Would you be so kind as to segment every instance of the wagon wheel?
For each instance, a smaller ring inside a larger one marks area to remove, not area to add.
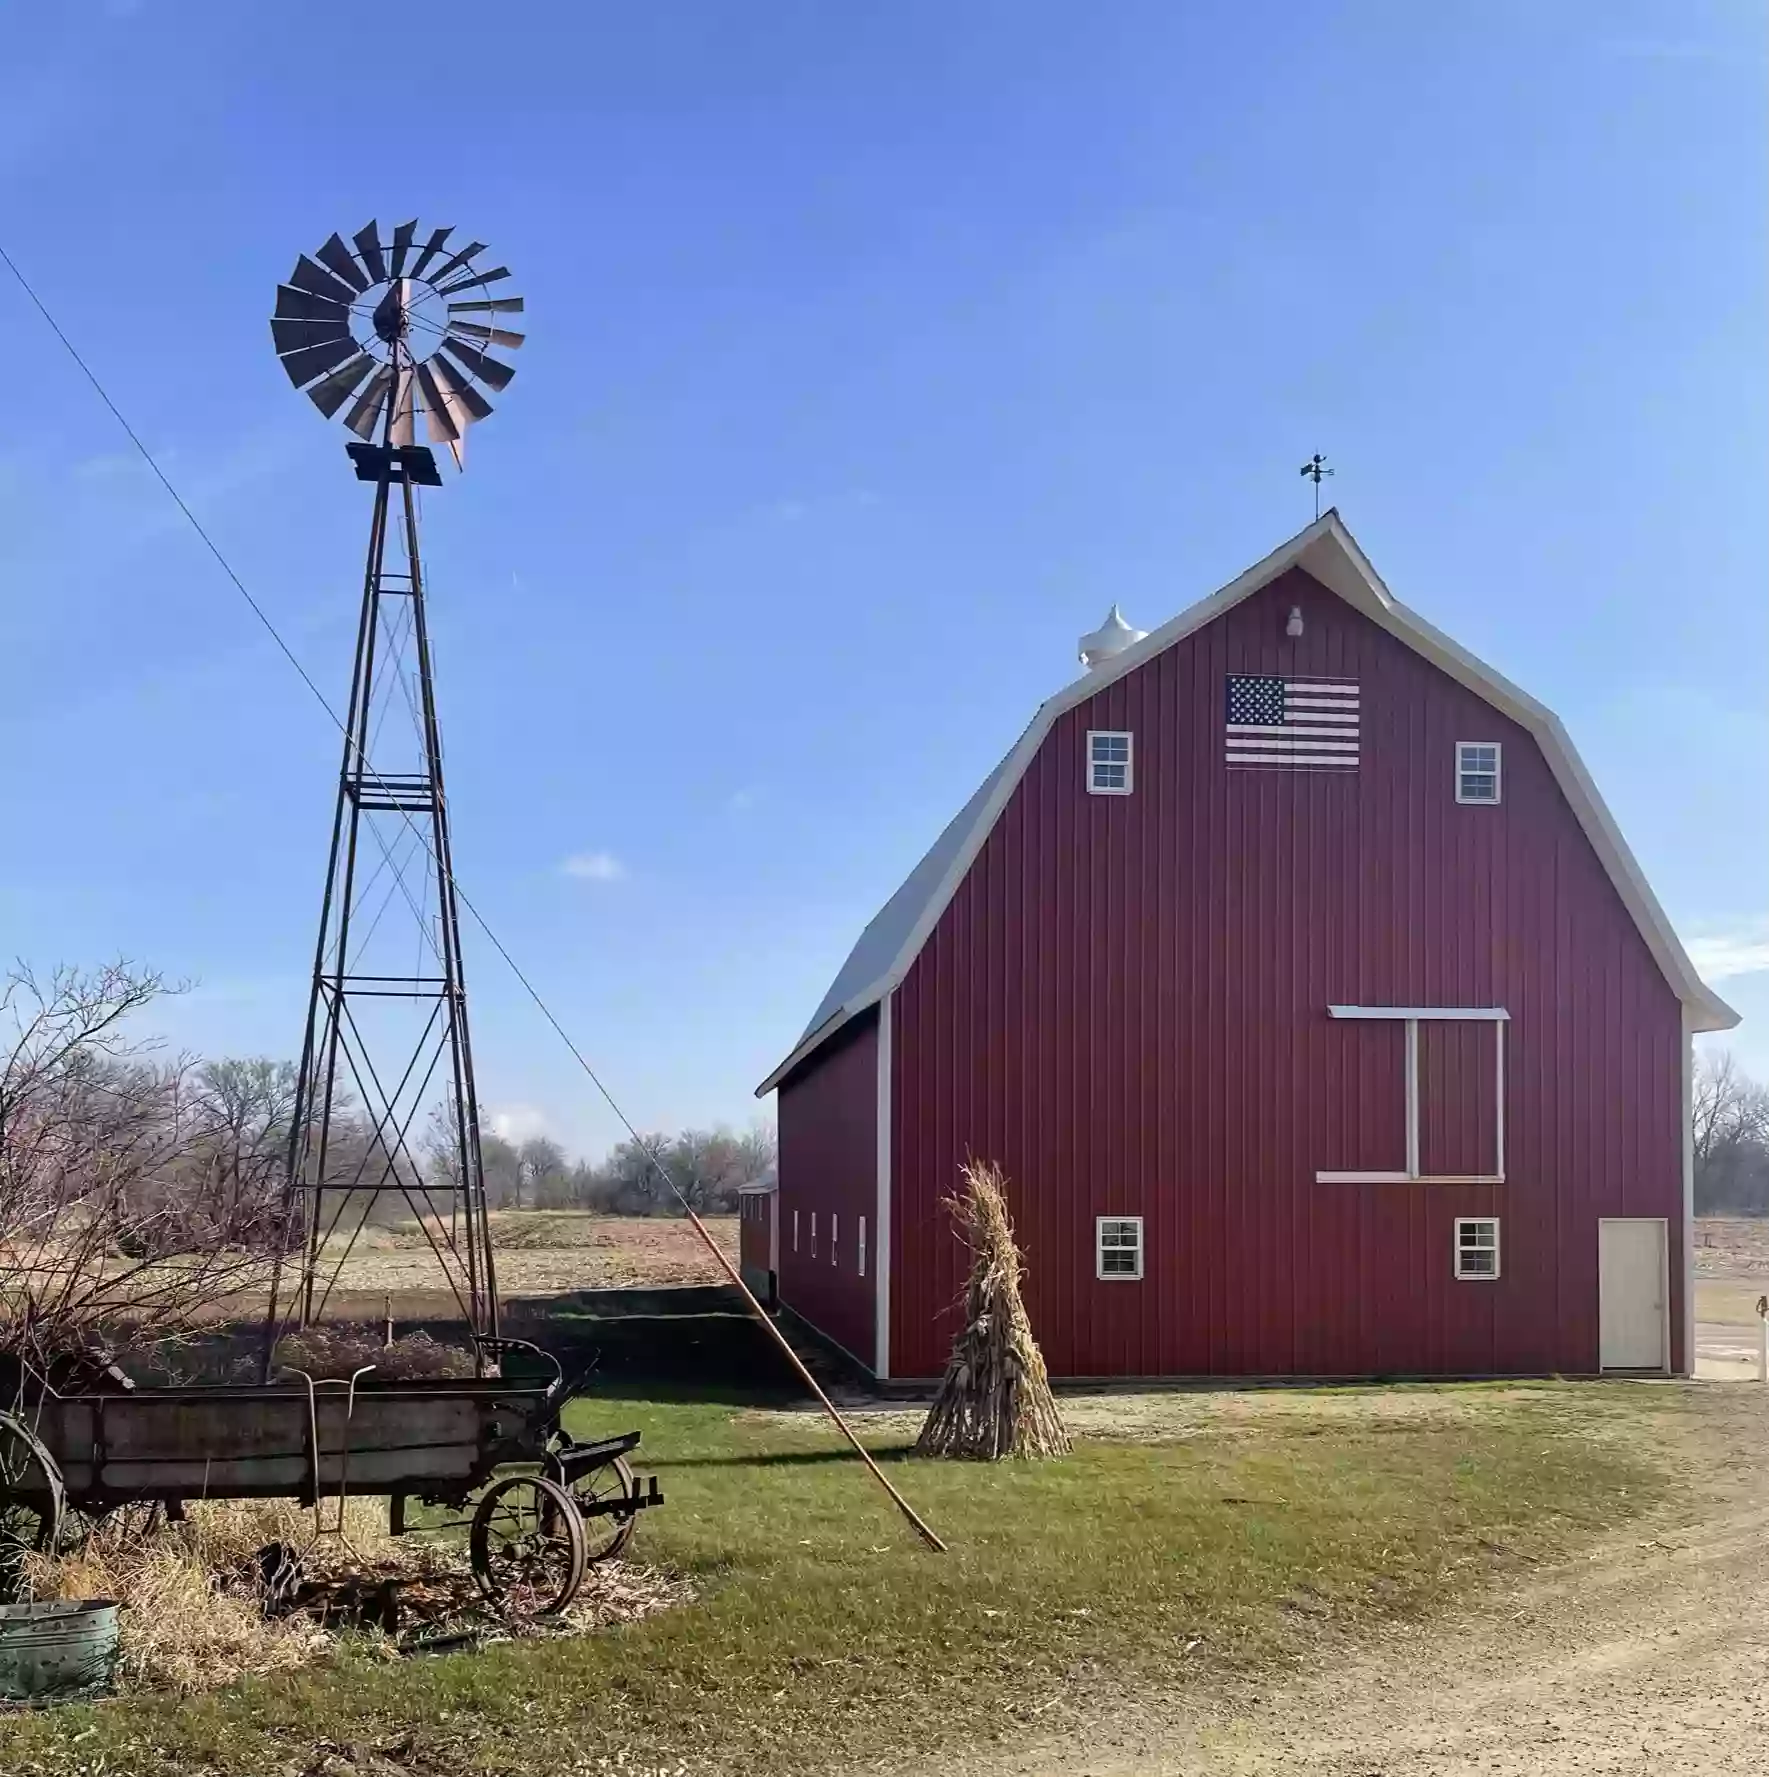
[[[469,1537],[471,1565],[480,1589],[489,1601],[514,1618],[554,1615],[571,1603],[582,1583],[586,1562],[584,1522],[569,1491],[546,1475],[524,1474],[500,1479],[483,1495],[475,1511]]]
[[[623,1457],[616,1455],[610,1462],[580,1473],[567,1484],[582,1513],[587,1562],[592,1565],[617,1557],[631,1540],[638,1515],[632,1510],[587,1512],[583,1508],[605,1506],[615,1500],[631,1498],[636,1483],[631,1469]]]
[[[22,1586],[25,1554],[53,1548],[59,1535],[65,1504],[62,1480],[54,1461],[40,1441],[22,1422],[8,1414],[0,1414],[0,1601],[15,1600]]]

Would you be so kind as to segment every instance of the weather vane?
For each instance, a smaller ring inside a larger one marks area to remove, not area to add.
[[[1312,478],[1314,484],[1315,514],[1317,520],[1320,515],[1320,483],[1324,477],[1335,475],[1335,470],[1327,466],[1325,456],[1317,452],[1301,467],[1300,475]]]

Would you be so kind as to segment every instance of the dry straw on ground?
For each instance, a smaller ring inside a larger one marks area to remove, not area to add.
[[[963,1189],[948,1199],[948,1207],[974,1258],[964,1300],[965,1322],[916,1445],[917,1455],[992,1460],[1060,1455],[1070,1450],[1070,1440],[1057,1409],[1020,1290],[1023,1262],[1009,1217],[1002,1173],[993,1163],[967,1162],[962,1171]]]
[[[100,1525],[77,1551],[54,1558],[32,1557],[28,1578],[35,1598],[112,1599],[122,1606],[118,1682],[128,1688],[165,1689],[185,1694],[306,1664],[330,1646],[330,1637],[311,1618],[266,1618],[255,1557],[272,1541],[300,1547],[312,1537],[313,1515],[289,1501],[218,1501],[192,1506],[181,1524],[156,1523],[145,1534],[137,1517],[123,1513]],[[348,1503],[348,1531],[357,1548],[385,1545],[388,1536],[385,1502],[363,1500]]]
[[[30,1594],[37,1599],[111,1599],[120,1604],[119,1688],[193,1693],[310,1664],[336,1649],[338,1630],[355,1630],[364,1653],[382,1649],[390,1658],[430,1643],[484,1643],[516,1634],[569,1637],[632,1621],[692,1599],[692,1585],[676,1575],[628,1563],[609,1562],[590,1571],[577,1601],[558,1617],[517,1626],[500,1620],[483,1605],[459,1538],[390,1536],[385,1500],[363,1498],[346,1503],[344,1537],[314,1540],[314,1513],[289,1501],[217,1501],[191,1506],[183,1523],[144,1522],[133,1512],[106,1520],[69,1554],[28,1557]],[[310,1605],[268,1616],[260,1552],[274,1543],[297,1553]],[[399,1583],[402,1636],[396,1641],[356,1622],[343,1604],[389,1580]],[[334,1523],[335,1502],[326,1502],[327,1523]]]

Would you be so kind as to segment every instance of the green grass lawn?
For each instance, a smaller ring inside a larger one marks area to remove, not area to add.
[[[572,1410],[580,1434],[642,1426],[642,1469],[660,1473],[669,1503],[644,1519],[631,1554],[690,1573],[702,1589],[697,1604],[603,1635],[392,1663],[355,1652],[323,1667],[194,1699],[137,1698],[0,1721],[0,1769],[9,1773],[296,1774],[314,1770],[316,1741],[377,1746],[408,1770],[546,1774],[686,1766],[690,1772],[824,1770],[1009,1730],[1083,1673],[1157,1682],[1269,1657],[1322,1629],[1436,1607],[1492,1571],[1558,1553],[1659,1498],[1666,1469],[1647,1455],[1683,1409],[1677,1391],[1584,1385],[1183,1396],[1183,1422],[1140,1421],[1134,1443],[1085,1436],[1071,1459],[1036,1466],[924,1464],[905,1458],[901,1419],[880,1426],[875,1447],[900,1486],[951,1546],[943,1557],[922,1547],[820,1418],[733,1405],[605,1397]]]

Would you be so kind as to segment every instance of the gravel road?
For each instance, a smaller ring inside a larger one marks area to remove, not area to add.
[[[1432,1626],[1391,1632],[1376,1644],[1324,1653],[1317,1667],[1275,1681],[1187,1696],[1136,1699],[1105,1723],[965,1771],[968,1777],[1431,1777],[1513,1777],[1546,1773],[1763,1776],[1769,1769],[1769,1410],[1757,1385],[1706,1384],[1706,1458],[1701,1509],[1605,1540],[1583,1559],[1484,1596],[1473,1609]]]

